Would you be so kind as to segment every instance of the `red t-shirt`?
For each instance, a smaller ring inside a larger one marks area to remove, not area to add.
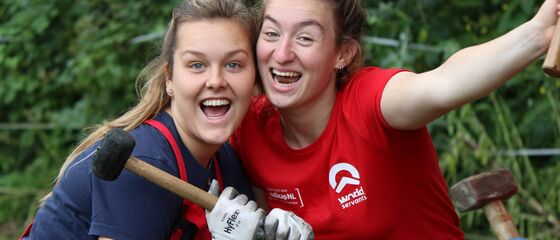
[[[312,225],[317,239],[464,239],[459,220],[449,197],[447,187],[438,164],[438,158],[426,127],[413,131],[396,130],[388,125],[381,114],[380,101],[383,90],[388,80],[400,69],[384,69],[369,67],[360,70],[338,94],[328,125],[320,137],[311,145],[302,149],[294,150],[285,143],[278,112],[265,97],[255,98],[244,121],[232,139],[232,143],[238,152],[253,185],[264,189],[269,208],[279,208],[292,211]]]

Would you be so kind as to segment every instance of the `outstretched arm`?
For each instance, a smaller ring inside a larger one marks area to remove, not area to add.
[[[384,90],[381,105],[383,115],[390,125],[398,129],[409,130],[416,129],[425,125],[444,114],[469,102],[487,95],[505,83],[546,51],[552,37],[560,6],[557,0],[546,0],[532,19],[509,32],[489,42],[463,49],[453,55],[439,67],[433,70],[419,74],[408,72],[403,72],[395,75],[388,83]]]

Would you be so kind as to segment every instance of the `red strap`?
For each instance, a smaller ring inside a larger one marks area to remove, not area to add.
[[[169,239],[172,240],[181,240],[181,238],[183,234],[183,230],[180,228],[176,228],[172,234],[171,238]]]
[[[160,122],[152,119],[149,119],[144,122],[154,127],[162,133],[168,141],[172,148],[175,155],[179,170],[180,176],[181,179],[187,182],[188,182],[188,178],[187,176],[186,169],[182,155],[174,138],[169,129],[164,125]]]
[[[198,231],[194,239],[211,239],[211,236],[208,231],[206,219],[204,210],[199,206],[193,203],[186,199],[183,199],[183,219],[188,221],[196,225],[199,230]],[[162,133],[165,137],[172,148],[177,162],[181,179],[187,182],[188,181],[186,167],[184,163],[183,157],[175,140],[169,129],[162,123],[156,120],[151,119],[149,120],[145,120],[144,122],[154,127]],[[171,240],[180,239],[183,234],[183,231],[179,229],[173,233]]]
[[[29,236],[29,235],[31,231],[32,225],[34,223],[31,223],[26,229],[22,235],[18,238],[18,240],[22,240],[25,237]]]

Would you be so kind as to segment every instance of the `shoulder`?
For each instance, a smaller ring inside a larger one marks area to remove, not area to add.
[[[167,144],[163,144],[165,139],[163,135],[154,128],[146,124],[143,124],[130,131],[130,135],[135,139],[135,145],[134,154],[146,154],[150,155],[155,154],[161,151],[161,149]]]
[[[366,96],[377,95],[381,93],[387,84],[393,77],[399,73],[408,70],[397,68],[382,68],[371,66],[373,67],[365,67],[360,69],[353,74],[346,85],[340,91],[345,95],[350,97],[358,93],[366,94]]]
[[[259,128],[265,126],[270,119],[274,119],[274,117],[278,115],[278,111],[276,107],[271,103],[265,95],[260,95],[252,97],[250,106],[248,111],[243,122],[242,127],[247,126],[250,128],[255,128],[255,127]]]
[[[396,68],[383,68],[372,66],[368,67],[365,67],[360,69],[352,75],[350,80],[349,83],[351,83],[357,81],[363,81],[365,80],[382,82],[383,81],[387,81],[393,77],[396,74],[403,71],[407,71],[406,69]]]
[[[259,95],[257,96],[253,96],[251,100],[250,109],[249,111],[256,114],[260,115],[264,112],[273,112],[275,109],[271,102],[268,99],[265,95]]]
[[[174,158],[174,154],[170,146],[164,136],[156,129],[146,124],[142,124],[129,132],[135,140],[135,146],[132,155],[164,170],[174,173],[176,172],[176,166]]]

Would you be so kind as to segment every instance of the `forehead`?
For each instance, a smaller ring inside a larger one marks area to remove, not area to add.
[[[177,27],[176,42],[178,51],[195,48],[200,51],[215,52],[226,51],[229,49],[236,49],[241,48],[250,52],[252,51],[251,46],[251,39],[248,31],[239,23],[233,20],[227,19],[207,19],[203,20],[182,22]]]
[[[304,22],[314,22],[319,24],[325,29],[334,27],[333,9],[327,1],[321,0],[267,0],[265,2],[263,14],[266,20],[267,17],[271,18],[281,23],[289,23],[298,24]]]

